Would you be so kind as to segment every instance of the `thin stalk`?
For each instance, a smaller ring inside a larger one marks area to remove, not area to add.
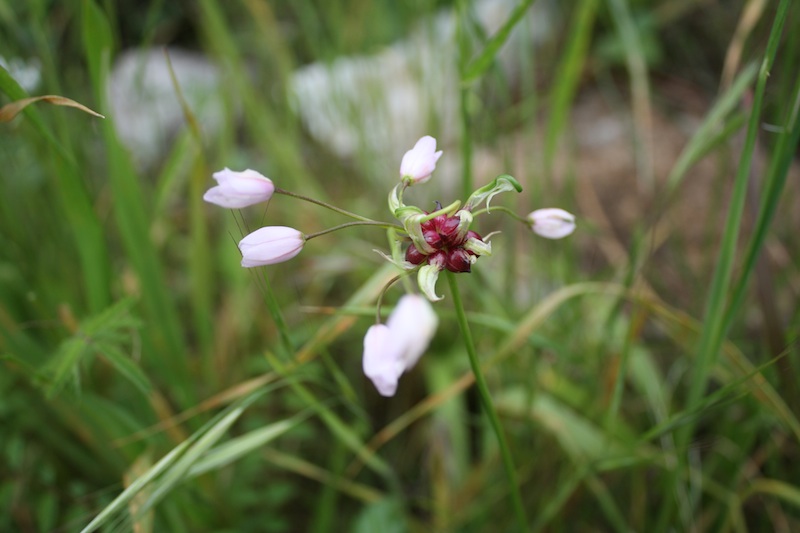
[[[285,320],[278,301],[272,288],[271,283],[265,269],[261,269],[260,286],[268,311],[272,318],[279,335],[280,343],[281,353],[285,360],[290,360],[294,353],[294,349],[289,332],[289,327]]]
[[[325,202],[318,200],[296,193],[275,187],[275,194],[281,194],[305,201],[323,207],[354,219],[366,222],[376,222],[371,219],[361,216]]]
[[[462,193],[464,198],[469,197],[473,189],[472,162],[472,143],[471,120],[468,101],[472,90],[466,85],[459,90],[459,114],[461,130],[462,182]],[[458,53],[458,62],[460,78],[464,79],[471,55],[471,48],[467,31],[467,26],[469,14],[466,0],[461,0],[456,4],[457,14],[457,20],[456,37]]]
[[[474,376],[482,406],[490,422],[497,439],[510,488],[513,505],[520,531],[526,531],[528,527],[528,522],[517,483],[515,469],[509,446],[503,433],[499,418],[493,404],[486,380],[482,372],[480,364],[467,319],[454,273],[447,271],[446,273],[456,312],[456,316]]]
[[[474,217],[485,214],[495,211],[499,211],[504,213],[508,215],[515,220],[520,222],[528,226],[531,226],[531,221],[526,218],[519,215],[515,212],[509,208],[502,206],[494,206],[490,208],[484,208],[477,210],[472,213]]]
[[[399,265],[405,258],[405,252],[401,249],[401,245],[397,231],[393,228],[387,229],[387,238],[389,242],[389,246],[391,251],[391,258]],[[401,279],[406,293],[410,293],[414,292],[414,287],[408,276],[403,276]]]
[[[403,227],[395,224],[373,221],[361,221],[357,222],[351,222],[345,223],[311,234],[305,235],[305,240],[307,241],[320,236],[324,235],[343,229],[356,226],[375,226],[388,229],[397,229],[404,231]]]
[[[459,112],[460,110],[461,128],[462,180],[462,193],[464,197],[468,197],[473,190],[472,153],[471,123],[468,102],[470,88],[462,88],[459,93],[460,99]]]
[[[376,306],[376,324],[381,324],[381,308],[384,296],[391,286],[398,281],[402,279],[406,278],[415,271],[407,271],[395,277],[388,281],[381,291],[377,299]]]

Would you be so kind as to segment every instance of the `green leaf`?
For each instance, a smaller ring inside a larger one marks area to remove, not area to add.
[[[148,377],[131,358],[129,355],[120,350],[118,346],[108,343],[101,343],[96,348],[99,355],[115,368],[118,372],[135,386],[145,396],[149,395],[153,387]]]
[[[215,470],[234,462],[277,438],[308,418],[308,413],[274,423],[241,436],[231,439],[223,444],[210,450],[192,466],[186,477],[194,477],[210,471]]]
[[[708,150],[712,146],[721,140],[713,134],[723,123],[725,119],[738,105],[745,90],[749,88],[757,72],[756,66],[753,62],[742,71],[731,86],[717,101],[706,116],[701,124],[684,148],[671,170],[667,179],[667,188],[668,194],[675,190],[687,172]]]
[[[140,321],[130,313],[133,303],[133,299],[123,299],[98,314],[83,320],[75,334],[62,342],[55,356],[48,364],[48,368],[52,369],[52,378],[47,388],[47,396],[52,397],[58,393],[71,378],[77,384],[79,383],[79,366],[82,360],[93,353],[105,356],[108,361],[138,388],[146,393],[151,388],[147,378],[125,353],[124,347],[130,343],[130,330],[140,327]]]
[[[494,61],[496,56],[509,37],[513,29],[520,21],[529,7],[532,5],[535,0],[524,0],[516,6],[506,21],[497,33],[487,41],[481,53],[468,64],[464,69],[461,76],[462,83],[468,84],[474,81],[484,74],[484,73]]]
[[[89,353],[87,340],[83,338],[70,338],[61,344],[54,361],[50,363],[56,368],[53,377],[47,388],[47,396],[51,398],[57,394],[71,378],[78,384],[78,366],[81,360]]]

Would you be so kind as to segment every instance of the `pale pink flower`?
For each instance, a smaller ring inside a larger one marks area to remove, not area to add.
[[[442,154],[442,151],[436,151],[436,140],[430,136],[425,136],[418,140],[413,149],[406,152],[401,161],[400,172],[401,180],[408,181],[410,185],[427,182],[435,168],[436,163]]]
[[[438,325],[438,318],[428,300],[423,296],[416,294],[406,294],[400,298],[395,308],[386,321],[394,344],[402,347],[401,357],[406,371],[414,367],[427,348],[435,333]]]
[[[564,210],[559,208],[546,208],[533,211],[527,217],[533,231],[543,237],[551,239],[560,239],[569,235],[574,231],[576,227],[575,216]]]
[[[272,181],[258,172],[250,169],[242,171],[233,171],[226,168],[213,174],[213,178],[218,181],[218,185],[208,190],[204,195],[203,199],[207,202],[228,208],[236,209],[245,207],[269,200],[273,194],[275,189]]]
[[[364,373],[373,383],[380,394],[387,397],[395,395],[400,375],[405,371],[399,353],[400,347],[393,345],[391,339],[391,333],[388,326],[381,324],[376,324],[369,328],[364,338],[364,349],[362,363]]]
[[[429,302],[421,295],[404,295],[400,300],[388,319],[386,325],[380,324],[371,326],[364,339],[363,369],[365,374],[373,383],[380,394],[384,396],[393,396],[396,391],[398,380],[403,373],[414,367],[427,348],[437,328],[438,318]]]
[[[290,227],[280,226],[267,226],[259,229],[245,236],[238,245],[243,257],[241,263],[242,267],[254,267],[284,262],[296,256],[302,249],[305,243],[305,236],[299,231]]]

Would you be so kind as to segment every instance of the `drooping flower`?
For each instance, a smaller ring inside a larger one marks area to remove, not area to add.
[[[427,300],[420,295],[410,294],[402,297],[388,319],[386,325],[378,324],[370,327],[364,339],[363,369],[365,374],[373,383],[380,394],[384,396],[393,396],[396,391],[398,380],[403,373],[414,367],[427,348],[438,326],[438,318]]]
[[[305,236],[298,230],[283,226],[267,226],[259,229],[245,236],[238,245],[243,257],[241,263],[242,267],[254,267],[279,263],[295,257],[302,249],[305,243]]]
[[[438,325],[438,318],[428,300],[417,294],[406,294],[400,298],[395,308],[388,318],[387,323],[393,343],[403,348],[401,355],[405,371],[409,370],[414,367],[427,348],[434,335]]]
[[[236,209],[245,207],[269,200],[273,194],[275,189],[272,181],[258,172],[250,169],[242,171],[234,171],[227,168],[214,173],[213,178],[219,183],[207,191],[202,198],[207,202],[228,208]]]
[[[442,151],[436,151],[436,140],[430,136],[424,136],[418,140],[413,149],[406,152],[401,160],[400,171],[401,180],[405,182],[409,185],[425,182],[429,180],[438,160],[442,156]]]
[[[575,216],[565,210],[558,208],[545,208],[533,211],[527,216],[531,229],[540,236],[550,239],[560,239],[569,235],[576,229]]]
[[[399,347],[392,345],[389,327],[383,324],[376,324],[369,328],[364,338],[364,349],[362,363],[364,373],[373,383],[380,394],[387,397],[395,395],[399,378],[404,370],[399,353]]]

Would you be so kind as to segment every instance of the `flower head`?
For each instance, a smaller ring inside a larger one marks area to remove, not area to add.
[[[423,293],[433,302],[443,298],[436,295],[435,286],[440,272],[446,269],[455,273],[471,272],[471,268],[479,255],[491,255],[491,245],[483,240],[479,234],[469,229],[474,217],[469,211],[460,210],[452,214],[441,214],[429,220],[425,220],[425,214],[419,215],[416,220],[412,217],[407,220],[406,226],[412,241],[406,250],[405,260],[412,265],[421,265],[418,274],[418,283]]]
[[[278,263],[291,259],[301,251],[305,243],[305,236],[298,230],[283,226],[267,226],[259,229],[245,236],[239,243],[239,248],[242,254],[242,267],[253,267]]]
[[[531,229],[540,236],[550,239],[560,239],[569,235],[576,229],[575,216],[564,210],[559,208],[545,208],[533,211],[527,216]]]
[[[436,151],[436,140],[430,136],[425,136],[418,140],[413,149],[406,152],[401,161],[400,172],[401,180],[410,185],[427,182],[435,168],[436,163],[442,154],[442,151]]]
[[[384,396],[393,396],[396,391],[398,380],[403,373],[414,367],[427,348],[438,326],[438,318],[427,300],[420,295],[410,294],[402,297],[388,319],[386,325],[378,324],[370,327],[364,339],[363,369],[365,374],[373,383],[380,394]]]
[[[213,174],[213,178],[219,183],[207,191],[203,197],[206,202],[213,203],[223,207],[236,209],[245,207],[269,200],[274,193],[275,187],[270,179],[253,170],[235,171],[226,168]]]

